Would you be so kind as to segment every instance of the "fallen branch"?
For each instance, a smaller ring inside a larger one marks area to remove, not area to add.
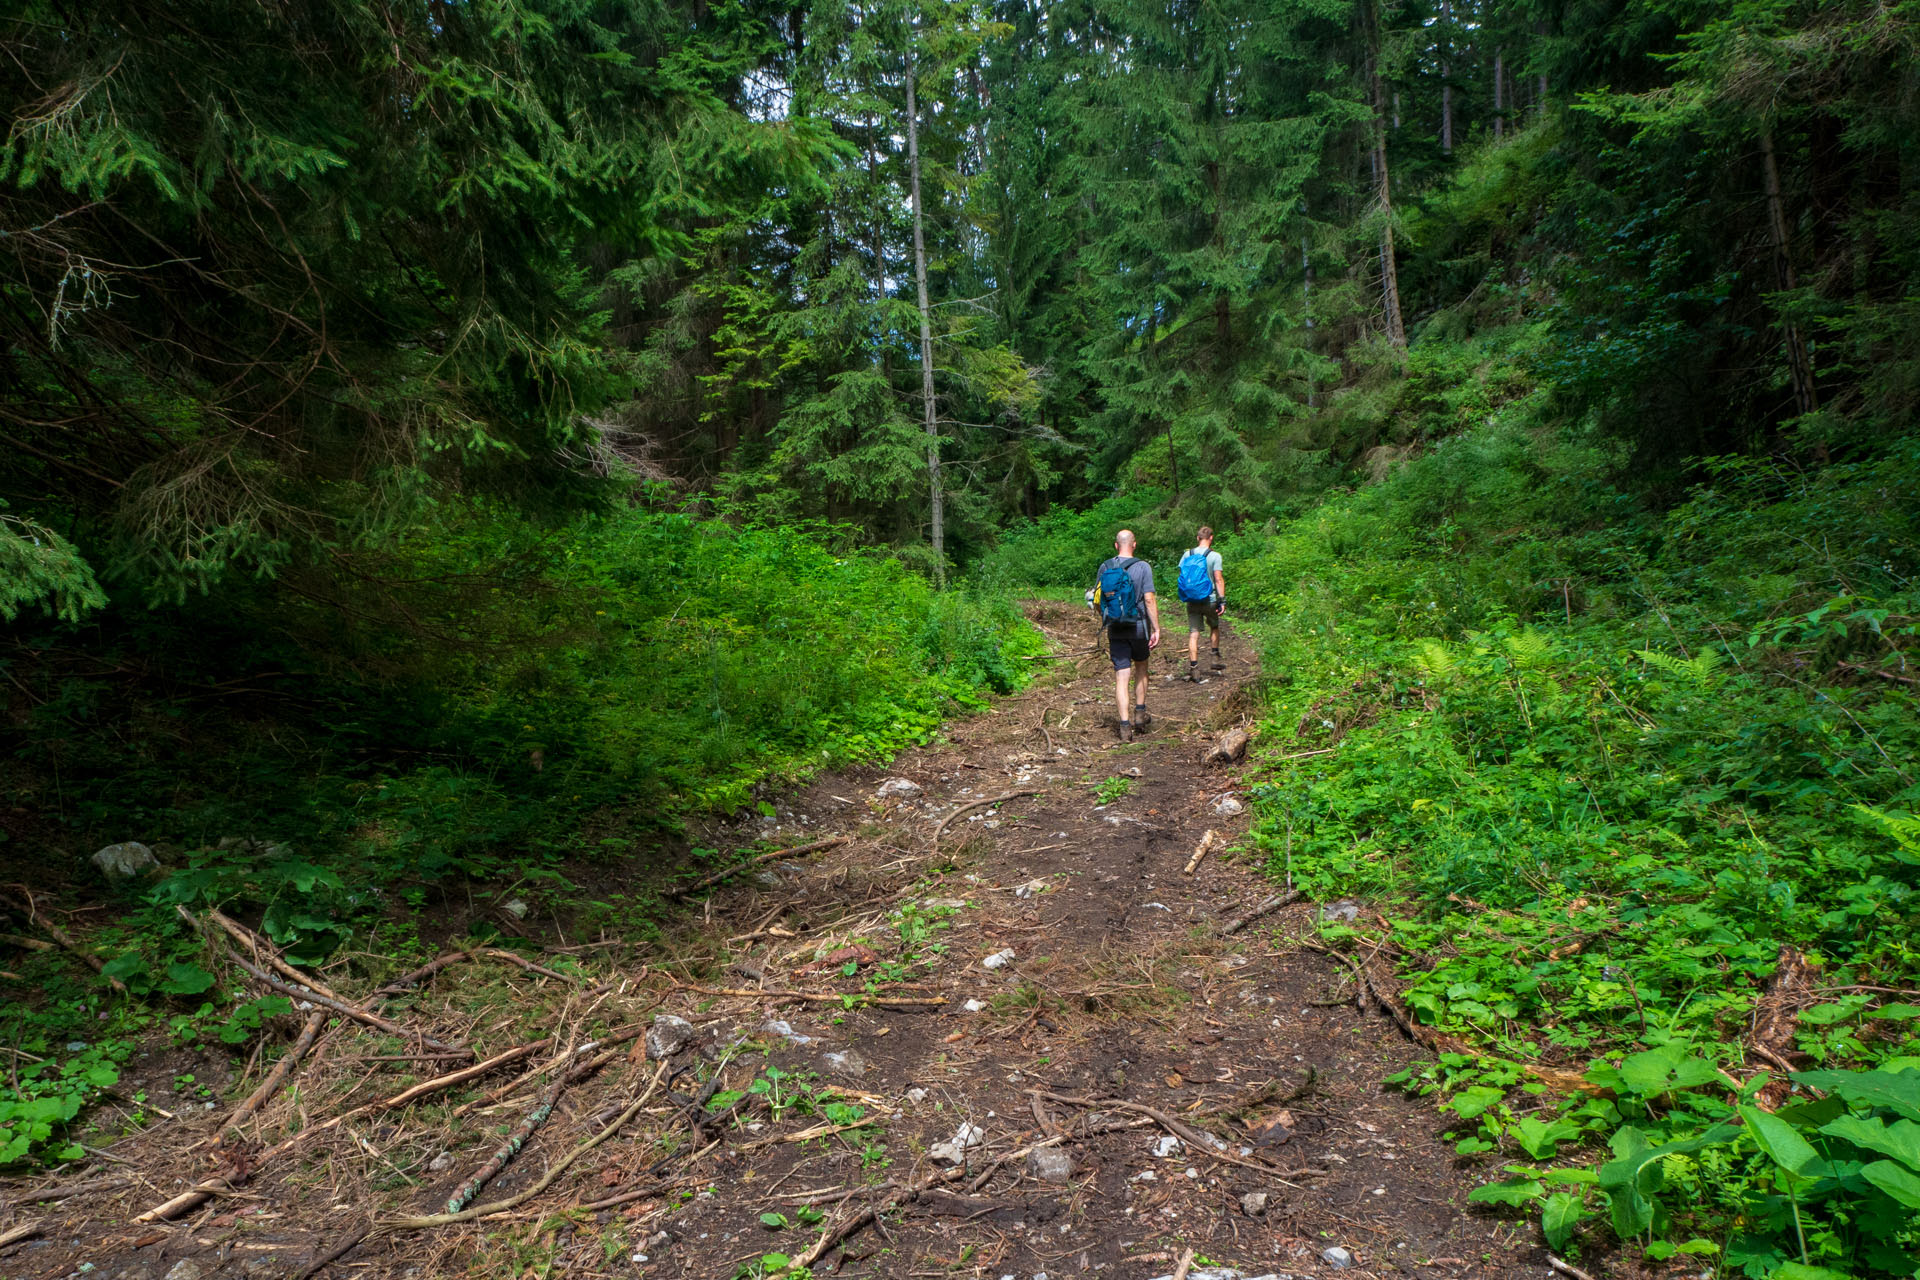
[[[612,1136],[635,1116],[650,1099],[666,1077],[669,1065],[663,1062],[659,1065],[645,1090],[611,1122],[594,1135],[579,1144],[548,1168],[547,1172],[527,1188],[505,1199],[470,1208],[460,1212],[393,1219],[384,1224],[395,1229],[415,1229],[475,1220],[516,1208],[543,1191],[561,1176],[574,1162]]]
[[[1549,1253],[1547,1261],[1551,1269],[1569,1277],[1573,1280],[1595,1280],[1589,1273]]]
[[[302,1131],[260,1153],[253,1165],[254,1170],[295,1149],[310,1139],[347,1121],[368,1114],[404,1105],[419,1098],[457,1085],[545,1047],[551,1041],[543,1040],[512,1048],[492,1058],[452,1073],[419,1083],[391,1097],[357,1107]],[[136,1224],[166,1220],[201,1205],[214,1196],[228,1192],[246,1181],[246,1175],[235,1174],[207,1179],[133,1219]]]
[[[1270,896],[1251,910],[1225,925],[1220,931],[1222,936],[1229,936],[1238,932],[1256,920],[1296,901],[1304,896],[1301,890],[1290,890],[1284,893]]]
[[[346,1001],[331,999],[310,988],[285,982],[235,954],[231,957],[236,964],[270,988],[296,1000],[302,1000],[331,1009],[335,1012],[389,1034],[408,1040],[415,1040],[438,1051],[471,1055],[471,1050],[464,1046],[443,1042],[422,1033],[412,1031],[379,1015]]]
[[[109,1177],[72,1183],[67,1185],[42,1188],[25,1194],[10,1203],[14,1206],[52,1201],[113,1190],[129,1185],[131,1179],[127,1177]]]
[[[1920,686],[1920,678],[1913,677],[1849,662],[1841,661],[1838,665],[1843,668],[1890,681],[1916,686]]]
[[[44,951],[56,949],[55,944],[47,941],[10,933],[0,933],[0,941],[23,949]]]
[[[1172,1280],[1187,1280],[1195,1255],[1195,1250],[1190,1247],[1184,1251],[1172,1276]]]
[[[350,1231],[325,1253],[317,1256],[290,1276],[288,1280],[306,1280],[345,1255],[360,1244],[371,1234],[372,1228],[370,1224]]]
[[[316,1010],[308,1018],[293,1044],[274,1065],[265,1080],[235,1108],[222,1124],[223,1129],[236,1128],[247,1120],[273,1096],[310,1049],[329,1018],[325,1010]]]
[[[279,951],[254,931],[240,924],[215,908],[207,913],[207,918],[248,949],[256,959],[262,961],[288,979],[340,1004],[346,1005],[355,1003],[330,989],[323,981],[296,968],[286,961]],[[204,926],[192,916],[183,905],[176,904],[176,910],[181,917],[198,930]]]
[[[940,839],[948,825],[961,815],[977,808],[994,805],[1013,799],[1041,794],[1040,789],[1022,789],[1008,792],[994,797],[975,800],[961,806],[948,815],[936,826],[931,841],[930,854],[937,854]]]
[[[765,853],[739,863],[674,892],[671,897],[677,900],[686,898],[752,868],[777,859],[802,856],[840,845],[850,838],[844,835],[837,835],[807,844]]]
[[[1232,1155],[1225,1148],[1227,1144],[1213,1135],[1188,1125],[1165,1112],[1142,1104],[1113,1099],[1094,1099],[1059,1094],[1043,1090],[1027,1090],[1046,1099],[1080,1107],[1127,1111],[1146,1116],[1204,1156],[1257,1171],[1289,1185],[1285,1180],[1290,1177],[1324,1176],[1325,1170],[1314,1168],[1275,1170],[1269,1166]]]
[[[31,1222],[18,1225],[0,1233],[0,1248],[40,1236],[43,1230],[43,1223]]]
[[[1192,874],[1206,856],[1216,845],[1219,839],[1218,833],[1212,829],[1208,829],[1183,868],[1183,874]]]
[[[445,1213],[454,1214],[466,1208],[486,1185],[511,1162],[538,1128],[548,1119],[567,1084],[570,1073],[563,1073],[542,1094],[534,1106],[496,1150],[486,1163],[452,1193],[446,1202]]]
[[[577,983],[582,980],[577,976],[565,974],[545,967],[531,961],[509,950],[497,948],[485,948],[479,954],[495,959],[506,961],[532,973],[570,983]]]
[[[641,1023],[613,1031],[602,1037],[579,1046],[554,1061],[535,1067],[478,1099],[462,1105],[453,1114],[458,1117],[491,1105],[520,1091],[543,1073],[595,1049],[603,1050],[591,1058],[568,1067],[565,1082],[570,1086],[581,1081],[622,1054],[616,1047],[637,1039],[646,1030],[646,1024]],[[541,1043],[543,1047],[553,1043],[550,1039]]]
[[[946,1005],[949,1001],[947,997],[893,997],[855,993],[822,993],[782,990],[711,988],[676,982],[678,989],[710,996],[773,1000],[790,999],[816,1003],[841,1004],[850,997],[868,1005],[883,1007],[933,1007]]]
[[[0,895],[0,901],[5,901],[24,913],[32,924],[47,934],[54,942],[84,962],[97,973],[104,975],[104,962],[82,948],[75,938],[39,912],[37,902],[31,890],[22,885],[9,886],[21,896]],[[118,978],[106,977],[114,991],[125,993],[127,988]]]

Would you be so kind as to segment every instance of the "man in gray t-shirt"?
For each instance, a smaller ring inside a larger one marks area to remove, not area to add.
[[[1101,564],[1092,597],[1099,598],[1099,578],[1109,566],[1123,565],[1141,604],[1142,616],[1135,620],[1116,620],[1108,623],[1108,642],[1115,673],[1115,691],[1121,742],[1131,742],[1134,729],[1151,722],[1145,702],[1148,685],[1148,660],[1150,651],[1160,643],[1160,626],[1151,564],[1134,556],[1136,537],[1130,530],[1120,530],[1115,539],[1116,556]]]

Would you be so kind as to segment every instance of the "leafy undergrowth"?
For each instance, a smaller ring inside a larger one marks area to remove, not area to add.
[[[1801,475],[1760,460],[1713,463],[1711,480],[1664,517],[1638,513],[1602,481],[1604,458],[1497,424],[1445,443],[1373,488],[1331,502],[1231,557],[1242,601],[1255,601],[1276,685],[1265,729],[1272,770],[1259,798],[1259,832],[1274,867],[1322,899],[1361,895],[1382,904],[1411,1014],[1459,1049],[1399,1083],[1436,1096],[1457,1119],[1457,1148],[1495,1179],[1478,1197],[1536,1211],[1552,1248],[1634,1244],[1653,1260],[1683,1255],[1747,1277],[1912,1275],[1920,1265],[1920,794],[1920,686],[1913,652],[1920,629],[1920,444]],[[1328,934],[1358,943],[1356,927],[1332,924]]]
[[[64,974],[72,959],[47,952],[7,961],[40,995],[11,1005],[0,1029],[25,1054],[0,1089],[0,1164],[75,1156],[66,1124],[109,1080],[114,1063],[87,1046],[107,1043],[119,1057],[161,1033],[177,1044],[224,1042],[244,1054],[270,1010],[230,998],[194,960],[202,948],[174,910],[221,905],[252,920],[303,964],[379,939],[383,955],[413,957],[489,903],[518,898],[520,911],[554,909],[581,927],[648,928],[647,867],[688,814],[751,809],[764,789],[844,764],[881,760],[932,735],[945,717],[1017,687],[1043,642],[1008,598],[971,591],[941,592],[885,553],[850,548],[839,529],[762,529],[635,507],[544,532],[476,505],[443,511],[402,545],[391,574],[416,594],[315,613],[313,634],[251,632],[246,587],[155,613],[116,607],[86,624],[50,624],[0,660],[26,699],[27,731],[0,776],[16,807],[0,828],[0,852],[34,888],[101,896],[115,907],[82,930],[132,1000]],[[127,839],[155,847],[166,869],[157,884],[117,893],[92,880],[85,853]],[[31,910],[12,890],[0,903],[0,933],[37,933]],[[635,891],[590,895],[576,884],[595,863]],[[409,637],[396,615],[433,630]],[[381,623],[356,632],[357,611]]]

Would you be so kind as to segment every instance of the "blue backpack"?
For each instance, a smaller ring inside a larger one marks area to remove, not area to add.
[[[1179,563],[1177,589],[1180,599],[1187,602],[1202,602],[1210,600],[1215,590],[1208,567],[1209,552],[1196,548],[1185,555]]]
[[[1111,622],[1135,621],[1142,616],[1142,600],[1127,569],[1137,561],[1131,557],[1122,559],[1118,558],[1102,567],[1099,577],[1100,612],[1104,620]]]

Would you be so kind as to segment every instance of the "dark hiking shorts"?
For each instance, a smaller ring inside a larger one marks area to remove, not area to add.
[[[1135,661],[1145,663],[1149,654],[1149,627],[1143,623],[1115,622],[1109,625],[1108,638],[1111,657],[1115,671],[1130,669]]]
[[[1190,633],[1196,633],[1205,630],[1217,631],[1219,626],[1219,609],[1210,601],[1187,601],[1188,628]]]

